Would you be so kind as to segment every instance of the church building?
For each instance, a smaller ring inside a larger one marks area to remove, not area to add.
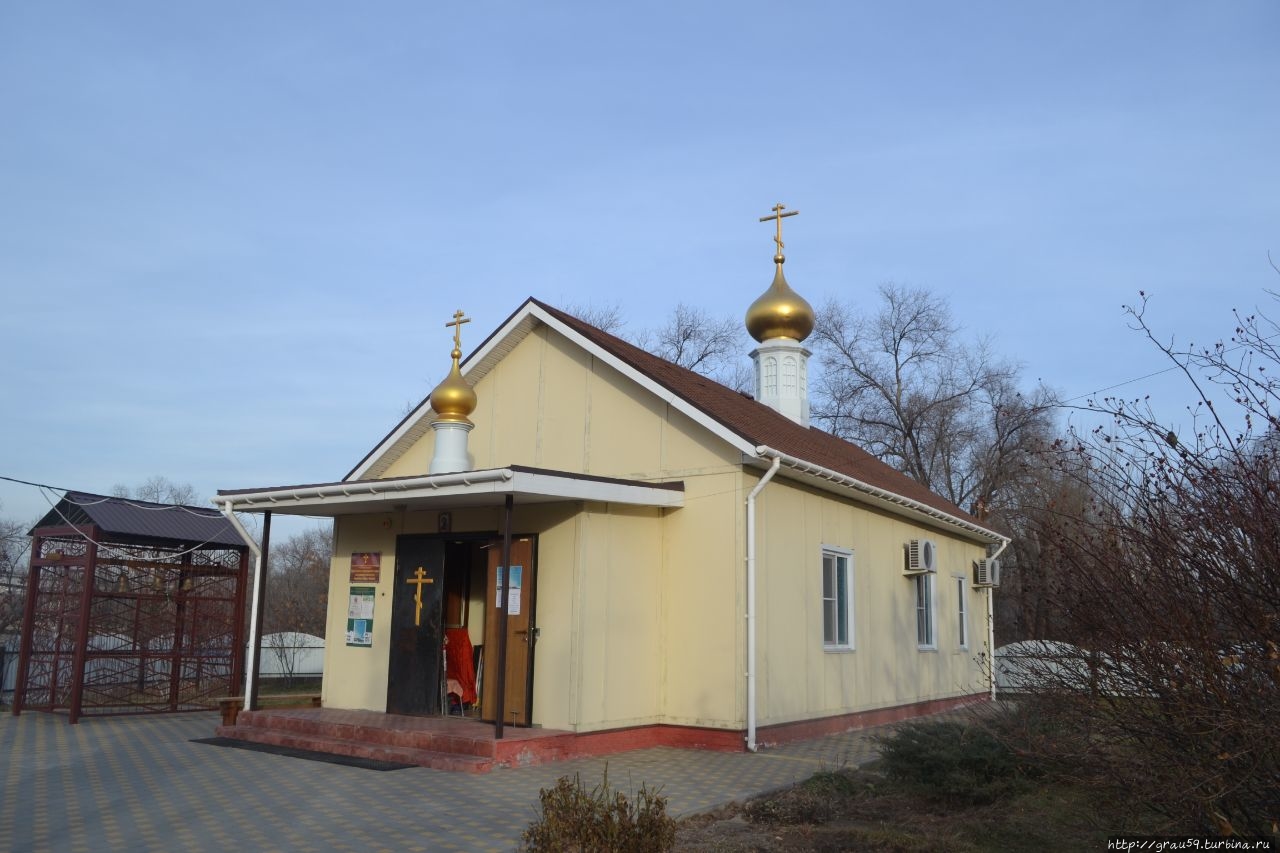
[[[747,395],[669,362],[537,299],[529,298],[463,360],[461,310],[454,316],[452,362],[445,380],[340,480],[308,485],[220,491],[222,511],[331,516],[334,524],[322,707],[412,716],[461,716],[489,722],[499,733],[525,727],[584,734],[627,731],[635,742],[742,749],[930,712],[989,695],[993,590],[1006,537],[861,449],[810,425],[806,339],[815,325],[814,311],[783,277],[782,205],[777,206],[773,284],[746,310],[746,327],[754,339],[754,394]]]

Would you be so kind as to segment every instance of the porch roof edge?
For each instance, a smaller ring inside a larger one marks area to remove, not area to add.
[[[667,508],[684,506],[684,482],[647,482],[512,465],[507,467],[455,473],[236,490],[220,490],[213,502],[223,507],[229,503],[233,511],[252,512],[270,511],[277,514],[329,516],[386,512],[402,505],[408,509],[442,509],[473,506],[498,505],[508,493],[522,504],[581,500]]]

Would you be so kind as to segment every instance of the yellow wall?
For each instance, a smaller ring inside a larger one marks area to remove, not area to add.
[[[469,445],[477,469],[519,464],[585,474],[685,482],[685,505],[669,510],[574,502],[516,508],[516,530],[539,534],[533,721],[543,726],[583,731],[654,722],[739,729],[745,725],[745,497],[759,475],[744,472],[739,453],[690,419],[638,389],[621,374],[542,327],[527,336],[475,386],[479,401]],[[954,572],[967,574],[981,547],[833,495],[788,482],[784,472],[765,488],[758,502],[758,722],[766,725],[976,692],[986,686],[975,659],[986,647],[985,596],[969,586],[969,650],[956,649]],[[339,518],[331,590],[324,702],[335,707],[385,709],[389,598],[397,533],[433,532],[435,513]],[[856,650],[826,653],[822,643],[821,550],[825,544],[853,551]],[[911,538],[931,538],[939,544],[936,652],[916,649],[913,586],[902,574],[902,544]],[[345,647],[347,559],[352,551],[382,551],[373,650]],[[424,475],[432,454],[430,432],[386,470],[385,476]],[[454,532],[500,530],[499,509],[454,511]]]
[[[685,507],[667,513],[664,534],[664,603],[665,675],[663,685],[666,723],[739,729],[746,715],[743,675],[745,668],[744,498],[742,470],[735,469],[686,479]]]
[[[979,658],[986,648],[985,594],[971,587],[971,563],[985,554],[983,547],[886,513],[778,478],[765,487],[758,500],[758,722],[766,725],[981,692],[988,686]],[[822,552],[824,545],[853,552],[853,651],[828,651],[823,647]],[[936,650],[921,650],[917,642],[914,582],[903,574],[903,544],[922,537],[937,543],[938,568],[934,593]],[[967,649],[960,649],[955,575],[966,576],[969,633]]]
[[[391,605],[395,571],[396,538],[399,534],[432,533],[436,531],[436,512],[391,512],[383,514],[342,516],[335,519],[334,552],[331,567],[325,641],[325,675],[322,688],[324,706],[384,711],[386,707]],[[380,581],[375,585],[375,607],[373,619],[373,645],[369,647],[347,647],[346,626],[349,589],[353,586],[371,586],[367,583],[350,584],[350,555],[354,552],[381,552]],[[486,532],[501,529],[500,509],[486,508],[453,511],[453,529],[458,532]],[[481,635],[472,633],[473,642],[480,642]]]
[[[565,561],[561,549],[573,549],[573,574],[540,572],[538,622],[542,632],[535,658],[535,714],[543,725],[587,730],[647,722],[736,727],[744,717],[742,627],[742,475],[739,454],[689,418],[647,394],[637,394],[632,381],[544,327],[534,331],[475,385],[478,399],[469,446],[476,469],[516,464],[604,476],[685,482],[685,507],[664,512],[597,506],[579,516],[553,540],[540,540],[540,566]],[[421,475],[429,466],[433,440],[430,433],[388,468],[384,476]]]
[[[631,723],[660,722],[662,533],[662,510],[575,503],[515,507],[513,532],[537,534],[537,624],[541,632],[534,649],[534,723],[550,728],[587,730]],[[339,517],[331,572],[323,703],[329,707],[385,710],[391,606],[397,535],[434,532],[435,512]],[[344,638],[351,552],[381,551],[381,578],[376,591],[372,648],[347,647]],[[498,533],[502,525],[497,509],[454,511],[453,533]],[[471,628],[478,639],[484,616],[472,611]]]
[[[592,504],[579,517],[577,558],[567,616],[572,629],[569,648],[568,726],[580,731],[661,721],[659,691],[663,655],[661,629],[661,511]],[[543,646],[540,657],[554,657],[560,650]],[[538,682],[535,689],[556,689],[559,685]]]

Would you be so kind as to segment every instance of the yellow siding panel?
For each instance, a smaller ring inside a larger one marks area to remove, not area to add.
[[[758,718],[763,725],[913,703],[986,690],[986,674],[976,659],[985,647],[985,599],[969,587],[969,649],[958,648],[958,612],[953,575],[967,574],[971,562],[983,554],[981,547],[936,531],[919,528],[906,520],[777,479],[759,496],[758,637]],[[854,651],[827,651],[823,645],[821,553],[825,545],[853,551]],[[914,589],[911,579],[903,576],[903,545],[912,538],[928,538],[937,542],[939,565],[934,591],[936,650],[922,650],[917,646]]]

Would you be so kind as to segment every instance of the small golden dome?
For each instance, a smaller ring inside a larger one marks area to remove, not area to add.
[[[430,394],[431,409],[436,413],[435,421],[446,421],[470,423],[468,416],[476,409],[477,399],[475,392],[462,376],[459,368],[460,350],[456,349],[452,352],[453,361],[449,374]]]
[[[451,353],[452,365],[448,375],[432,392],[429,399],[433,410],[436,414],[435,422],[452,422],[470,424],[468,417],[475,409],[477,404],[477,396],[472,388],[461,375],[459,361],[462,355],[461,346],[461,326],[470,321],[459,308],[453,316],[453,321],[445,324],[445,328],[454,328],[454,346]]]
[[[801,342],[812,332],[815,322],[815,315],[812,306],[789,286],[783,274],[784,257],[779,254],[774,256],[776,270],[773,282],[767,290],[751,304],[746,313],[746,327],[751,336],[759,342],[779,338],[789,338]]]

